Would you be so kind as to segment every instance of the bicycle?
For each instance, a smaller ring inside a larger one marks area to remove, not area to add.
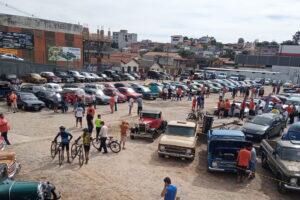
[[[107,148],[111,148],[110,149],[113,153],[117,153],[121,151],[121,145],[118,141],[118,140],[112,138],[114,137],[110,136],[108,140],[106,140],[106,144]],[[101,145],[100,138],[100,137],[96,138],[93,138],[92,143],[92,144],[98,151],[100,148],[100,143]]]
[[[204,116],[203,112],[202,111],[198,109],[197,111],[191,110],[193,111],[189,113],[187,117],[187,120],[190,120],[195,121],[202,120]]]
[[[59,161],[59,165],[62,165],[63,159],[64,159],[62,149],[62,143],[60,142],[52,141],[50,149],[50,151],[52,159],[54,159],[58,153]]]
[[[84,157],[83,148],[83,144],[79,144],[76,142],[72,144],[71,149],[71,157],[73,161],[78,155],[79,164],[80,168],[84,163]]]

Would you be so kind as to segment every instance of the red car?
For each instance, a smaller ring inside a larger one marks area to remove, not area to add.
[[[119,92],[116,88],[105,88],[103,91],[105,95],[110,96],[110,97],[114,95],[115,94],[117,94],[118,98],[118,103],[122,103],[127,101],[127,97]]]
[[[279,97],[275,96],[276,95],[271,95],[270,101],[277,104],[278,103],[282,103],[282,102]],[[268,98],[268,96],[265,96],[261,98],[262,100],[266,101]]]
[[[137,99],[138,97],[142,97],[142,94],[138,93],[137,93],[131,88],[125,87],[121,87],[117,89],[119,90],[119,92],[127,97],[127,100],[131,99],[129,98]]]
[[[42,77],[47,79],[47,82],[52,83],[61,83],[62,81],[62,79],[57,76],[52,72],[41,72],[40,74]]]
[[[71,104],[73,105],[78,97],[83,98],[84,98],[84,102],[86,106],[87,105],[93,102],[92,96],[85,93],[83,89],[79,88],[64,88],[61,94],[63,98],[66,98],[66,101]]]

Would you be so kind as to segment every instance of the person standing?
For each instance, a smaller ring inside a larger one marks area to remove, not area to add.
[[[75,142],[75,143],[79,143],[78,142],[82,137],[83,144],[85,155],[85,160],[86,160],[85,164],[88,164],[89,156],[90,147],[91,139],[91,134],[90,134],[88,129],[86,128],[83,129],[83,134],[76,139]]]
[[[66,97],[62,97],[61,106],[62,113],[66,113],[68,111],[68,107],[66,99]]]
[[[164,187],[161,193],[161,197],[165,199],[163,200],[176,200],[177,192],[177,188],[176,186],[171,184],[171,179],[169,177],[165,177],[163,181],[164,181]]]
[[[168,91],[167,87],[164,87],[163,90],[163,100],[167,100],[168,95]]]
[[[7,120],[4,116],[3,113],[0,113],[0,127],[1,137],[3,137],[7,145],[10,145],[11,144],[8,139],[8,136],[7,136],[9,129],[10,131],[10,126]]]
[[[241,104],[240,109],[240,114],[239,118],[243,121],[244,117],[244,114],[246,106],[246,97]]]
[[[75,112],[76,123],[76,127],[78,127],[78,123],[80,123],[80,127],[82,128],[82,119],[84,116],[84,112],[85,112],[83,108],[80,106],[78,106],[76,107],[74,112]]]
[[[180,100],[181,102],[182,95],[182,91],[181,87],[178,87],[177,90],[177,101]]]
[[[114,96],[114,100],[115,110],[116,112],[118,109],[118,105],[117,107],[118,101],[118,96],[115,92]]]
[[[68,132],[67,132],[65,127],[64,126],[60,126],[59,129],[60,131],[59,132],[54,139],[53,142],[57,143],[57,139],[60,135],[61,139],[62,150],[62,154],[64,157],[64,151],[66,148],[67,156],[67,162],[70,163],[69,154],[69,146],[71,139],[72,141],[73,136]]]
[[[192,101],[192,89],[191,87],[188,91],[188,101]]]
[[[98,139],[99,138],[99,134],[102,126],[103,125],[102,121],[103,122],[101,118],[101,116],[102,115],[98,114],[96,119],[95,120],[96,134],[96,138]]]
[[[252,142],[249,147],[250,148],[246,148],[250,151],[251,154],[251,158],[249,164],[249,169],[250,171],[249,178],[255,178],[256,165],[257,161],[257,156],[255,148],[254,149]]]
[[[235,102],[235,100],[233,100],[233,101],[230,108],[230,115],[231,117],[235,117],[235,113],[234,113],[236,105]]]
[[[114,113],[114,108],[115,110],[114,106],[115,108],[115,100],[114,96],[111,96],[109,102],[110,107],[111,111],[111,113]]]
[[[106,126],[104,121],[101,123],[103,124],[100,131],[100,148],[98,149],[100,153],[102,150],[103,147],[104,153],[105,154],[107,153],[107,149],[106,142],[108,135],[108,127]]]
[[[121,146],[123,145],[122,149],[125,150],[125,144],[127,137],[127,132],[129,128],[129,124],[127,122],[123,121],[122,122],[120,126],[121,136],[121,141],[120,139]]]
[[[234,87],[232,90],[232,99],[235,99],[237,91],[238,90]]]
[[[279,83],[278,82],[276,90],[276,94],[279,94],[280,92],[280,87],[281,87]]]
[[[204,92],[203,94],[200,94],[201,101],[200,104],[200,108],[203,109],[204,109],[205,100],[204,96]]]
[[[131,115],[132,107],[133,109],[134,99],[132,98],[130,98],[128,102],[129,108],[129,115]]]
[[[93,103],[94,109],[96,109],[96,104],[97,104],[96,100],[96,96],[93,92],[92,95],[91,95]]]
[[[86,121],[87,119],[87,124],[89,132],[90,133],[92,133],[94,127],[93,122],[94,117],[95,113],[95,109],[92,104],[89,104],[89,106],[87,110]]]
[[[244,147],[239,151],[237,159],[237,182],[243,182],[246,176],[246,170],[248,169],[249,163],[251,159],[251,154],[249,150]]]
[[[137,106],[138,104],[137,111],[138,116],[139,115],[143,108],[143,102],[142,97],[138,97],[136,101],[137,101]]]
[[[168,99],[171,99],[172,97],[172,91],[171,86],[169,86],[168,91]]]
[[[197,100],[195,96],[194,96],[192,100],[192,111],[195,111],[197,103]]]
[[[231,106],[229,99],[226,99],[225,104],[225,109],[224,116],[225,118],[229,116],[229,114]]]
[[[11,103],[11,108],[13,112],[14,113],[18,111],[17,104],[17,96],[15,92],[13,91],[12,91],[9,98]]]
[[[197,100],[197,109],[200,109],[201,107],[201,102],[202,100],[200,95],[199,95],[196,100]]]
[[[249,105],[249,115],[251,116],[255,116],[255,104],[253,98],[251,98]]]
[[[55,93],[54,97],[53,95],[53,107],[54,113],[58,113],[58,107],[60,98],[61,98],[59,94],[58,93]]]

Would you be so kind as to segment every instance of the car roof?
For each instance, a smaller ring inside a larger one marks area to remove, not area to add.
[[[286,140],[281,140],[277,141],[278,144],[284,147],[287,147],[300,149],[300,141]]]
[[[169,124],[167,125],[175,126],[190,127],[194,128],[196,125],[194,122],[180,121],[171,121],[167,123]]]
[[[218,129],[215,129],[211,130],[211,135],[214,136],[224,136],[239,137],[243,137],[245,136],[243,132],[238,130],[228,130]]]
[[[162,113],[160,112],[162,111],[152,110],[143,110],[140,112],[145,113],[158,114]]]

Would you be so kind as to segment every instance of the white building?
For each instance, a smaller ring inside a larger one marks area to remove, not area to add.
[[[122,72],[129,72],[127,73],[134,72],[139,72],[139,64],[136,59],[131,59],[130,61],[126,63],[124,62],[121,63],[121,68]]]
[[[113,32],[113,42],[118,44],[118,48],[121,49],[123,49],[125,47],[130,47],[131,44],[137,42],[137,34],[135,33],[128,33],[128,31],[126,30],[121,30],[118,32]]]
[[[172,36],[171,37],[171,44],[174,45],[178,45],[179,43],[183,43],[183,36],[181,35],[174,35]]]

